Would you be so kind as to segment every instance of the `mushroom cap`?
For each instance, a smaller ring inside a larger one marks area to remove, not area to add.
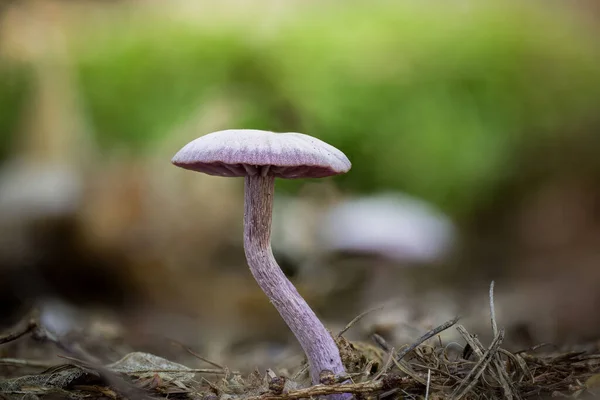
[[[325,251],[350,251],[356,253],[376,254],[401,263],[431,263],[442,259],[449,254],[455,244],[457,232],[451,220],[432,205],[423,200],[400,193],[385,193],[377,195],[346,200],[330,209],[321,221],[322,224],[318,233],[321,245]]]
[[[261,174],[290,179],[301,178],[319,178],[346,173],[351,167],[351,163],[342,151],[314,137],[299,133],[277,133],[268,131],[245,129],[231,129],[211,133],[194,140],[182,148],[172,159],[172,163],[179,167],[212,175],[227,177],[240,177]]]

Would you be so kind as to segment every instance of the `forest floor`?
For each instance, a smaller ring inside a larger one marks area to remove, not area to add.
[[[378,398],[471,399],[520,399],[562,397],[584,399],[600,394],[600,350],[597,345],[587,345],[577,349],[559,349],[546,343],[515,353],[502,348],[505,332],[496,325],[492,290],[490,292],[491,329],[495,337],[489,345],[482,344],[475,334],[469,333],[455,318],[424,334],[415,343],[395,347],[377,334],[372,337],[372,343],[351,342],[342,335],[363,316],[351,321],[345,329],[335,336],[348,374],[344,376],[322,376],[321,385],[310,385],[306,365],[299,364],[296,371],[256,371],[244,374],[212,362],[182,345],[189,355],[206,364],[207,368],[191,368],[150,353],[135,351],[122,354],[120,361],[105,364],[92,354],[102,348],[118,347],[119,343],[90,343],[90,338],[73,336],[59,337],[42,326],[34,313],[0,337],[0,398],[4,400],[75,399],[164,399],[241,400],[287,400],[311,398],[340,393],[352,393],[357,400]],[[446,329],[456,329],[466,344],[458,352],[448,343],[443,343],[439,334]]]

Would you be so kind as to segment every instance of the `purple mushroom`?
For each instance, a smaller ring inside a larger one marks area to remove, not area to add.
[[[173,158],[173,164],[183,168],[216,176],[245,178],[244,247],[250,269],[257,282],[281,315],[300,343],[308,358],[313,383],[319,383],[321,371],[330,371],[337,375],[345,374],[339,351],[331,335],[293,285],[286,277],[275,260],[271,248],[271,226],[275,178],[319,178],[346,173],[351,167],[351,163],[343,153],[334,147],[316,138],[300,133],[276,133],[267,131],[239,129],[219,131],[202,136],[183,147]]]

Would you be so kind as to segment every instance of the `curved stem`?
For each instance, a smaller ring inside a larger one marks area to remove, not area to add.
[[[317,385],[321,371],[329,370],[338,375],[345,374],[339,351],[331,335],[293,285],[284,274],[274,258],[270,242],[274,188],[274,176],[263,176],[259,174],[245,177],[244,247],[247,260],[251,271],[257,282],[273,304],[296,337],[306,354],[310,365],[312,381]]]

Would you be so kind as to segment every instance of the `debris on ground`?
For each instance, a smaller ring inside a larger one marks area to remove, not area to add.
[[[493,341],[487,346],[453,319],[426,333],[413,344],[396,347],[375,334],[372,343],[351,342],[342,335],[362,316],[357,318],[335,337],[347,370],[348,376],[323,376],[319,385],[310,385],[306,365],[299,365],[296,371],[255,371],[245,375],[204,359],[212,368],[191,368],[152,354],[137,351],[126,354],[118,361],[106,364],[100,363],[73,340],[66,341],[45,329],[33,318],[23,322],[12,331],[0,337],[0,346],[9,346],[27,337],[40,346],[51,346],[54,352],[58,351],[60,362],[13,358],[0,358],[0,396],[3,400],[84,399],[151,399],[164,398],[218,400],[288,400],[313,398],[339,393],[352,393],[357,400],[380,398],[471,399],[524,399],[558,397],[578,399],[593,398],[600,390],[600,350],[596,347],[578,350],[564,351],[543,345],[517,352],[510,352],[502,347],[505,334],[494,319],[493,284],[490,290],[490,301]],[[457,343],[443,343],[439,335],[443,330],[456,329],[464,341],[457,352]]]

